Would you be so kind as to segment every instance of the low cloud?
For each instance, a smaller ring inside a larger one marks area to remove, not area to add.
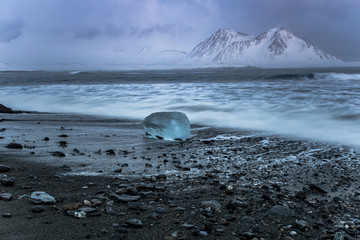
[[[18,38],[22,33],[22,29],[24,25],[21,21],[0,21],[0,42],[9,42]]]
[[[86,29],[82,29],[75,31],[75,35],[74,33],[75,38],[80,39],[93,39],[99,35],[102,34],[102,31],[96,28],[84,28]]]

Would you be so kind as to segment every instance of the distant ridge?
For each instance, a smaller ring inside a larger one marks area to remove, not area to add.
[[[315,63],[319,64],[336,63],[342,62],[338,58],[329,54],[325,51],[313,45],[308,41],[281,27],[275,27],[259,35],[250,35],[227,29],[220,29],[204,41],[199,44],[189,53],[188,57],[211,63],[222,64],[256,65],[267,64],[308,64]]]

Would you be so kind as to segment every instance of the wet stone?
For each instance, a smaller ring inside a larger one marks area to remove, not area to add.
[[[52,152],[52,156],[61,157],[65,157],[66,156],[65,153],[58,151],[54,151],[56,152]]]
[[[191,223],[185,223],[181,226],[184,227],[187,229],[190,229],[195,227],[195,224]]]
[[[12,197],[12,194],[8,193],[2,193],[1,192],[0,197],[1,200],[10,201]]]
[[[97,209],[96,208],[88,207],[84,207],[80,208],[77,210],[82,211],[86,213],[92,213],[97,211]]]
[[[22,145],[18,143],[13,142],[9,144],[5,147],[12,149],[23,149],[23,146]]]
[[[287,207],[286,206],[276,205],[269,210],[267,212],[268,215],[277,215],[288,216],[292,216],[294,215],[294,211],[293,211]]]
[[[137,219],[129,219],[131,220],[127,220],[126,222],[130,227],[139,228],[143,227],[143,224],[141,220]]]
[[[161,214],[156,213],[155,211],[153,214],[152,212],[149,216],[149,218],[154,219],[152,220],[156,220],[159,219],[160,215]]]
[[[45,211],[45,208],[41,205],[37,205],[33,206],[31,210],[33,211],[31,212],[38,213]]]
[[[128,205],[129,209],[135,210],[146,211],[147,209],[146,205],[144,203],[140,202],[129,202]]]
[[[192,235],[195,237],[204,237],[208,236],[208,233],[205,231],[201,231],[197,230],[193,232],[192,231]]]
[[[184,207],[176,207],[175,206],[174,211],[178,212],[182,212],[186,210]]]
[[[204,207],[210,208],[214,211],[222,212],[221,211],[221,205],[218,201],[214,200],[209,200],[211,201],[205,201],[201,202],[201,205]]]
[[[14,185],[15,181],[15,178],[11,177],[12,178],[3,178],[0,180],[2,185],[7,187],[10,186]]]
[[[3,213],[2,216],[4,218],[10,218],[12,216],[11,213]]]
[[[167,178],[168,177],[164,174],[160,174],[155,177],[160,180],[163,179],[161,180],[166,180]]]
[[[125,194],[121,195],[115,194],[111,194],[110,196],[111,198],[115,198],[117,200],[121,202],[127,202],[136,201],[140,199],[142,197],[140,196],[127,195]]]
[[[116,212],[112,207],[108,206],[106,206],[105,209],[105,213],[109,215],[115,215],[116,213]]]
[[[302,220],[296,220],[295,223],[297,228],[300,230],[304,231],[308,225],[308,223],[306,221]]]
[[[204,225],[204,229],[210,232],[212,231],[213,227],[213,223],[207,221],[203,223]]]
[[[306,193],[303,191],[299,191],[301,192],[297,192],[295,195],[295,197],[299,199],[304,200],[306,199]]]
[[[216,228],[215,231],[215,233],[219,234],[223,234],[225,232],[224,228]]]
[[[41,191],[36,191],[32,193],[31,196],[32,199],[41,201],[43,203],[56,203],[56,201],[54,197],[50,195],[45,192]]]
[[[309,184],[310,190],[321,193],[321,194],[325,194],[328,192],[324,190],[320,187],[314,184],[310,184],[310,186]]]
[[[231,214],[225,214],[224,219],[227,221],[231,221],[235,220],[235,216]]]
[[[155,212],[161,214],[165,212],[164,208],[160,207],[156,207]]]
[[[3,165],[0,164],[0,172],[6,172],[10,171],[10,167],[9,166]]]
[[[113,149],[109,149],[105,151],[107,155],[115,156],[115,151]]]

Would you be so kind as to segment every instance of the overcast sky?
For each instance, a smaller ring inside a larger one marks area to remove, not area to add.
[[[153,52],[169,49],[189,51],[197,44],[207,38],[219,28],[228,28],[251,34],[259,34],[275,26],[282,26],[345,61],[360,61],[360,0],[53,0],[49,1],[39,0],[0,0],[0,63],[12,64],[26,66],[44,66],[54,64],[103,64],[120,63],[127,60],[128,52],[137,53],[143,48]]]

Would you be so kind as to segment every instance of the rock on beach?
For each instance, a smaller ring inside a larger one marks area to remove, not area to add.
[[[32,193],[31,196],[32,199],[39,200],[43,203],[56,203],[56,199],[52,196],[45,192],[41,191],[36,191]]]
[[[1,104],[0,105],[0,113],[14,113],[14,111],[12,109],[5,106]]]

